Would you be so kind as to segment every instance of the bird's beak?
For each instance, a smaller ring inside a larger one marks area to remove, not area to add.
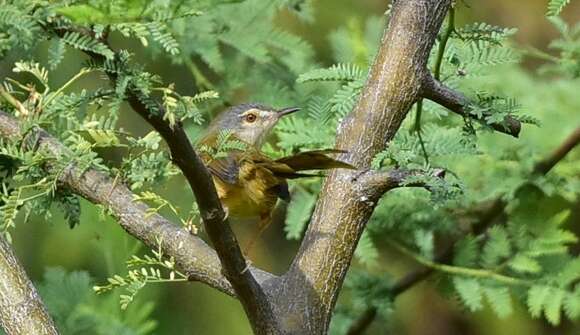
[[[289,115],[300,110],[300,108],[294,107],[288,107],[290,108],[286,108],[279,110],[277,114],[279,118],[284,116]]]

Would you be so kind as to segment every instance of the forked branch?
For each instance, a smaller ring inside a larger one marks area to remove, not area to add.
[[[339,158],[361,168],[368,168],[374,156],[383,150],[394,137],[412,105],[420,98],[421,83],[426,71],[428,57],[443,20],[451,4],[451,0],[408,0],[393,2],[389,23],[381,42],[378,53],[370,70],[365,86],[353,111],[344,118],[338,130],[336,146],[349,152]],[[326,334],[335,303],[358,241],[376,205],[376,201],[370,201],[361,195],[355,171],[337,170],[331,172],[324,184],[319,200],[299,251],[288,273],[284,275],[280,294],[296,297],[296,303],[289,306],[280,306],[283,315],[293,315],[293,323],[303,328],[301,333]]]

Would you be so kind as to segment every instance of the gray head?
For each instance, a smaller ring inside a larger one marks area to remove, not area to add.
[[[213,120],[208,130],[208,134],[215,134],[219,131],[229,129],[238,138],[246,143],[260,147],[264,142],[267,136],[275,125],[282,117],[293,113],[299,110],[299,108],[285,108],[278,110],[271,107],[255,103],[248,103],[231,107],[220,114],[217,118]]]

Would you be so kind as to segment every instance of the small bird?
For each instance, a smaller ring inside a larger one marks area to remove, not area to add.
[[[351,165],[329,157],[329,154],[343,153],[345,151],[333,149],[308,151],[278,159],[273,159],[263,154],[260,150],[271,130],[281,118],[297,112],[299,108],[286,108],[278,110],[261,104],[250,103],[230,107],[213,120],[198,144],[203,149],[201,156],[212,175],[219,196],[227,216],[237,218],[258,218],[258,232],[245,248],[246,255],[257,239],[272,221],[272,214],[278,199],[290,201],[287,179],[318,176],[300,172],[308,170],[322,170],[336,168],[356,169]],[[234,140],[243,143],[243,148],[230,149],[218,156],[212,157],[207,148],[216,150],[224,131],[228,136],[228,140]]]

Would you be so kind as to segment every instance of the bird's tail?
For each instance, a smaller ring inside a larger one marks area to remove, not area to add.
[[[281,158],[276,160],[277,163],[285,164],[295,171],[318,170],[322,170],[338,168],[351,169],[357,169],[353,166],[345,162],[330,157],[327,155],[342,153],[346,152],[342,150],[332,149],[328,149],[324,150],[318,150],[302,152],[294,155]],[[314,176],[312,175],[296,173],[294,177],[299,177]],[[293,178],[290,176],[286,176],[288,177]]]

